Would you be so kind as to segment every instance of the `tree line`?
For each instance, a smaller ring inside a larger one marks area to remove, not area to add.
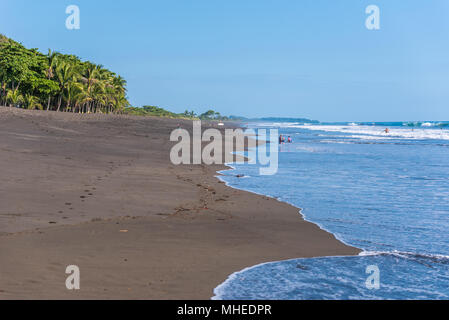
[[[83,113],[122,113],[129,104],[126,96],[127,88],[125,79],[100,65],[87,61],[82,61],[77,56],[65,54],[49,50],[47,54],[42,54],[36,49],[28,49],[18,43],[0,34],[0,105],[30,109],[50,110]]]
[[[220,113],[213,110],[209,110],[204,113],[199,115],[198,118],[201,120],[216,120],[225,121],[230,119],[226,116],[222,116]]]
[[[28,49],[19,43],[0,34],[0,105],[19,108],[85,113],[115,113],[148,116],[222,121],[231,119],[213,110],[209,110],[201,114],[186,110],[184,113],[173,113],[157,106],[131,107],[126,96],[127,91],[125,79],[100,65],[87,61],[83,61],[75,55],[65,54],[49,50],[46,55],[35,49]]]
[[[124,112],[125,114],[143,116],[167,117],[168,118],[178,118],[196,120],[222,121],[231,120],[229,117],[223,116],[218,112],[211,110],[206,111],[205,113],[199,114],[193,111],[189,111],[187,110],[183,113],[175,113],[159,107],[155,106],[145,106],[141,107],[129,107],[125,108]]]

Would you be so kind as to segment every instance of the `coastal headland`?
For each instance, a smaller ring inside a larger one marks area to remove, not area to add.
[[[359,254],[358,249],[347,246],[319,227],[303,220],[297,208],[270,198],[230,188],[216,178],[217,171],[227,169],[220,165],[173,165],[170,160],[170,132],[179,127],[191,130],[192,121],[151,117],[19,110],[15,108],[0,107],[0,299],[210,299],[213,295],[213,290],[232,273],[260,263],[296,258]],[[79,266],[81,289],[70,291],[66,288],[66,268],[69,264]],[[204,123],[204,129],[216,125]]]

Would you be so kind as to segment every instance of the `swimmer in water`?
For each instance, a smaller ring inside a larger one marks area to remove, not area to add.
[[[283,135],[280,135],[279,140],[279,144],[283,144],[285,141],[285,137],[284,139]]]

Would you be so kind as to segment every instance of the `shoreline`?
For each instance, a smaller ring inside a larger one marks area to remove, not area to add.
[[[300,218],[307,222],[311,223],[317,226],[322,230],[333,235],[336,239],[338,241],[348,246],[359,250],[359,253],[356,255],[352,255],[354,257],[367,255],[371,252],[364,249],[359,248],[347,243],[342,239],[341,239],[335,234],[318,223],[317,223],[306,218],[305,214],[303,213],[303,209],[299,207],[292,203],[278,199],[266,194],[259,193],[249,190],[242,188],[238,188],[232,185],[228,182],[221,178],[223,176],[222,172],[228,171],[237,170],[236,168],[231,166],[232,162],[229,164],[224,164],[230,168],[216,172],[220,175],[215,176],[220,180],[224,182],[227,187],[232,188],[236,190],[247,192],[260,196],[267,197],[279,202],[287,204],[298,209],[298,213]],[[261,263],[251,266],[246,267],[242,270],[236,271],[228,276],[228,278],[214,289],[214,296],[210,298],[213,300],[220,300],[220,294],[218,291],[222,290],[229,282],[233,280],[235,276],[244,272],[261,266],[278,263],[279,262],[285,262],[308,258],[316,258],[314,259],[326,258],[347,257],[351,255],[332,255],[328,256],[306,257],[301,257],[282,260],[266,262]]]
[[[332,235],[298,216],[298,208],[271,198],[227,186],[217,178],[218,171],[227,170],[225,165],[174,166],[166,161],[171,144],[167,143],[170,131],[180,125],[187,129],[191,128],[191,121],[104,115],[78,115],[0,108],[1,135],[0,140],[0,164],[5,169],[0,174],[5,183],[2,191],[7,201],[3,202],[0,213],[3,222],[0,228],[0,299],[209,299],[214,296],[214,289],[234,273],[247,267],[270,262],[301,258],[357,255],[361,250],[343,244]],[[65,288],[65,267],[72,264],[79,265],[81,272],[81,290],[73,293]]]
[[[236,190],[252,193],[252,194],[265,197],[270,198],[281,203],[287,204],[298,209],[298,211],[300,218],[307,222],[311,223],[317,226],[322,230],[333,235],[338,241],[348,246],[359,250],[360,251],[359,255],[366,252],[370,252],[362,248],[359,248],[347,243],[342,239],[341,239],[335,234],[320,224],[309,219],[306,216],[303,212],[303,208],[301,208],[294,204],[290,202],[279,199],[266,194],[256,192],[242,188],[238,188],[223,180],[218,175],[217,178],[225,183],[227,187],[232,188]],[[224,171],[237,170],[233,167],[227,170],[221,170]],[[336,256],[328,256],[331,257],[338,257]],[[217,172],[220,173],[220,171]],[[321,257],[316,257],[319,258]],[[301,258],[296,258],[299,259]],[[287,259],[290,260],[292,259]]]
[[[365,252],[369,252],[362,248],[359,248],[347,243],[342,239],[341,239],[335,234],[320,224],[309,219],[306,216],[303,212],[303,208],[301,208],[294,204],[290,202],[282,200],[279,199],[266,194],[256,192],[242,188],[238,188],[225,181],[219,178],[222,176],[216,176],[219,180],[224,182],[227,186],[236,190],[247,192],[260,196],[262,196],[267,197],[279,202],[287,204],[298,209],[298,213],[299,213],[301,219],[305,220],[307,222],[314,224],[320,228],[322,230],[333,235],[337,240],[350,247],[351,247],[355,248],[359,250],[361,254]],[[221,171],[225,171],[236,170],[236,168],[232,167],[230,168],[232,169],[225,170],[221,170]],[[221,172],[219,171],[218,171],[219,174]]]

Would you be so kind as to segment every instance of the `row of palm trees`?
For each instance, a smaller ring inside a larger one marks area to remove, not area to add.
[[[58,86],[58,95],[53,100],[56,99],[56,111],[67,111],[83,113],[99,112],[112,113],[121,113],[129,104],[126,98],[126,80],[99,65],[88,62],[81,64],[76,64],[70,61],[65,61],[62,59],[58,59],[58,53],[49,50],[47,55],[48,63],[48,68],[46,72],[47,79],[55,79]],[[46,108],[48,111],[51,107],[52,97],[49,95]]]
[[[30,50],[11,40],[10,40],[0,46],[0,73],[1,87],[0,104],[4,104],[22,108],[84,113],[122,113],[129,104],[126,97],[126,82],[123,78],[101,66],[87,61],[83,62],[76,56],[63,54],[49,50],[45,56],[34,49]]]

